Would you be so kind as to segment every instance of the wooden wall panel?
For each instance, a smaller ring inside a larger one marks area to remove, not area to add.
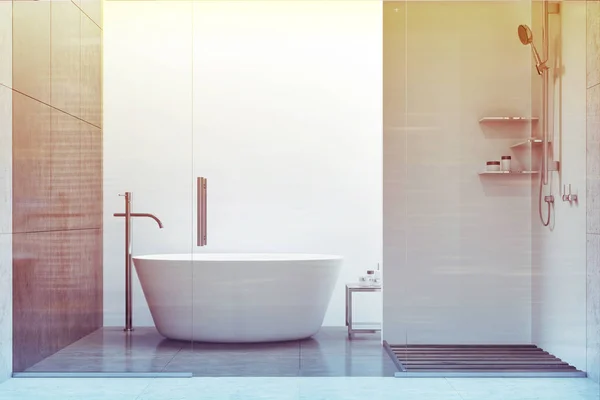
[[[51,108],[27,96],[14,92],[13,99],[13,232],[31,232],[61,229],[60,220],[43,218],[43,214],[48,212],[51,194],[51,153],[52,145],[51,122]]]
[[[13,232],[37,232],[55,230],[82,229],[81,197],[82,187],[81,165],[82,159],[80,121],[74,117],[51,108],[28,97],[15,92],[13,100]]]
[[[102,0],[76,0],[80,5],[83,10],[89,17],[92,21],[100,27],[104,26],[103,25],[103,17]]]
[[[51,103],[51,43],[51,1],[13,1],[13,89],[18,91],[47,104]]]
[[[80,117],[81,40],[81,21],[82,17],[80,9],[70,1],[60,0],[52,2],[51,13],[52,32],[51,37],[51,85],[52,90],[51,97],[51,105],[72,115]]]
[[[72,2],[55,0],[51,2],[15,2],[13,47],[21,49],[15,52],[13,65],[15,88],[13,95],[12,123],[13,257],[13,371],[20,372],[101,327],[103,322],[102,229],[102,104],[101,28]]]
[[[51,135],[51,163],[50,167],[51,181],[51,191],[49,195],[47,209],[49,214],[45,216],[46,220],[56,221],[53,225],[63,229],[82,229],[81,220],[82,215],[81,204],[81,174],[80,170],[81,150],[81,136],[80,121],[72,116],[55,110],[52,113]]]
[[[23,233],[13,235],[13,302],[14,310],[13,341],[14,355],[13,368],[15,372],[23,371],[50,355],[97,329],[102,323],[102,300],[101,281],[101,229]]]
[[[82,212],[81,225],[82,228],[101,228],[103,221],[103,179],[102,156],[103,138],[101,129],[84,122],[80,122],[81,140],[80,167],[81,189],[79,195],[81,203],[81,214]]]
[[[81,57],[81,118],[89,123],[99,127],[102,125],[102,98],[101,94],[102,90],[102,77],[101,73],[102,69],[101,60],[102,31],[95,23],[88,18],[82,18],[81,33],[82,40]]]

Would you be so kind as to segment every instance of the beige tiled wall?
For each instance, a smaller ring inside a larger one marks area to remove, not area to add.
[[[13,288],[13,371],[21,371],[101,326],[102,322],[102,105],[101,27],[102,0],[68,0],[34,1],[26,0],[12,3],[12,40],[6,40],[7,33],[0,29],[0,50],[12,45],[12,79],[8,68],[0,56],[0,83],[9,82],[12,87],[12,123],[12,220],[11,233]],[[2,328],[2,304],[0,300],[0,324]],[[0,275],[5,261],[0,259]],[[0,357],[0,375],[2,371],[2,361]]]
[[[588,245],[587,245],[587,370],[589,378],[600,382],[600,0],[588,0],[587,5],[587,180],[587,222]]]

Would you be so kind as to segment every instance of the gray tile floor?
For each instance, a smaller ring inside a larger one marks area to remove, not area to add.
[[[383,348],[379,334],[356,335],[352,340],[348,340],[346,328],[326,327],[310,339],[299,341],[257,344],[218,344],[182,342],[165,339],[153,328],[138,328],[129,336],[125,335],[120,328],[103,328],[97,331],[29,368],[27,372],[189,372],[199,377],[393,377],[397,369]]]

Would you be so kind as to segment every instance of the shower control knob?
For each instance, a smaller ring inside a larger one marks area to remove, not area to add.
[[[569,201],[573,202],[577,202],[578,200],[578,195],[576,194],[570,194],[569,197]]]
[[[578,198],[577,194],[572,194],[571,188],[571,184],[569,184],[569,193],[568,197],[570,202],[577,202]]]
[[[572,193],[571,184],[569,184],[568,187],[568,194],[567,192],[566,185],[563,185],[563,192],[562,199],[563,201],[572,203],[573,202],[578,202],[578,195]]]

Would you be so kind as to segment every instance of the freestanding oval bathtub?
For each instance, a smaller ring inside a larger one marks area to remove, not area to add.
[[[228,343],[282,341],[307,338],[317,333],[321,326],[337,280],[343,257],[332,255],[292,254],[201,254],[178,254],[150,255],[133,257],[134,265],[156,327],[160,334],[170,339]]]

